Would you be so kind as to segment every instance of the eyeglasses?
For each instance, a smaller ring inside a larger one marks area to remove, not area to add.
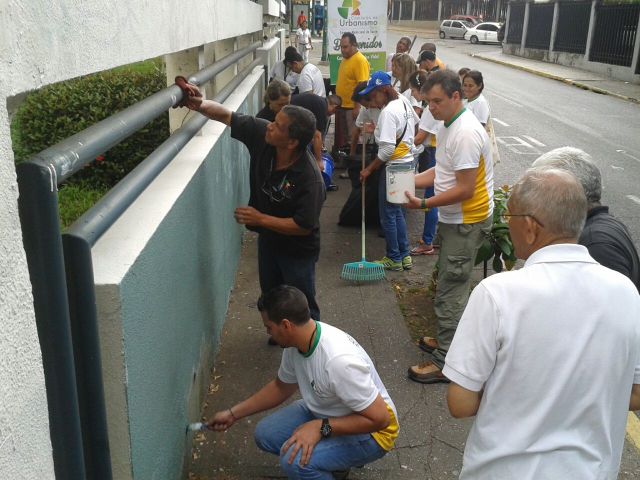
[[[507,218],[507,220],[511,217],[529,217],[531,218],[542,227],[544,228],[544,224],[540,221],[532,214],[525,213],[523,214],[515,214],[511,213],[507,210],[501,215],[506,218]]]

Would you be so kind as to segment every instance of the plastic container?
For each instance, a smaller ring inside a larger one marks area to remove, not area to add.
[[[322,156],[324,167],[324,171],[322,172],[322,176],[325,183],[327,190],[332,184],[332,176],[334,168],[334,164],[333,161],[329,155],[323,152]]]
[[[389,203],[400,204],[404,204],[408,202],[405,191],[415,195],[415,169],[412,162],[397,164],[389,164],[386,168],[386,198]]]

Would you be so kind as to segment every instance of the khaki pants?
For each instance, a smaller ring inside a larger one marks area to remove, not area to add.
[[[469,297],[471,284],[471,273],[474,266],[476,254],[486,235],[490,232],[492,224],[492,216],[485,221],[473,224],[438,224],[438,234],[441,243],[438,261],[438,271],[436,295],[434,302],[434,309],[438,324],[437,339],[439,348],[432,352],[432,362],[442,370],[446,354],[452,342],[458,323],[467,303]]]

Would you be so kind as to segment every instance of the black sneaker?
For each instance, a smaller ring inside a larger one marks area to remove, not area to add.
[[[350,469],[345,469],[347,470],[343,470],[335,471],[331,472],[335,480],[347,480],[349,475]]]

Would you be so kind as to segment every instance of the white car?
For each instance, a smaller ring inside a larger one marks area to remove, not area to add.
[[[483,22],[471,28],[468,28],[464,34],[464,39],[469,40],[472,44],[476,44],[480,42],[489,42],[500,43],[497,37],[498,31],[501,27],[501,23],[491,22]]]

